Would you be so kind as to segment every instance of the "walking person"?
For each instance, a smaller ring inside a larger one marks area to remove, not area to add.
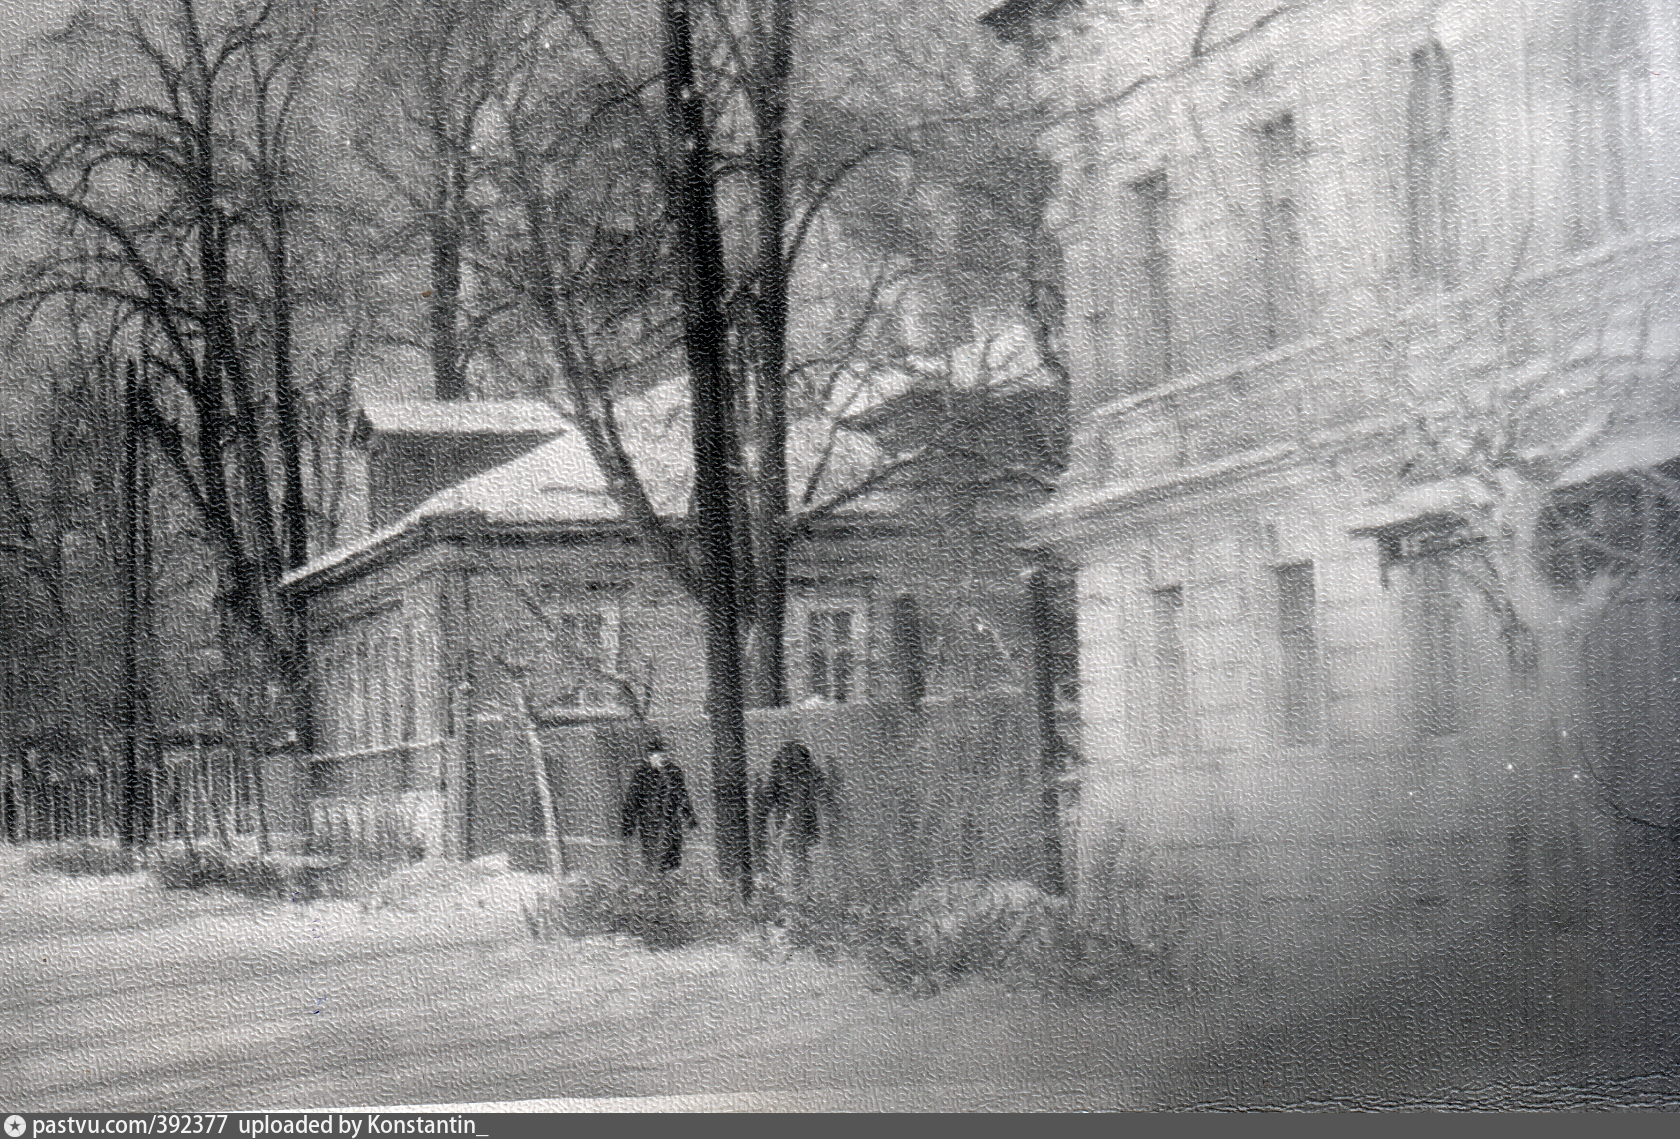
[[[696,829],[700,825],[689,796],[683,771],[667,754],[662,741],[656,738],[648,744],[645,758],[637,764],[621,809],[621,833],[626,838],[639,833],[644,866],[650,871],[660,875],[676,869],[681,865],[683,849],[683,831]]]
[[[778,887],[780,893],[789,901],[802,899],[808,884],[810,851],[833,827],[838,812],[836,798],[829,777],[814,761],[809,749],[799,741],[788,741],[774,756],[766,780],[755,789],[753,819],[754,844],[761,874]]]

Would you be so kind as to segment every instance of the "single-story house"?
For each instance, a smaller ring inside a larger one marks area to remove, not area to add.
[[[570,869],[608,873],[624,858],[616,811],[632,762],[648,732],[660,733],[688,772],[707,845],[712,824],[699,609],[617,511],[579,433],[527,406],[463,403],[378,406],[360,430],[370,531],[292,572],[283,587],[306,604],[313,673],[308,789],[318,827],[360,830],[395,824],[416,831],[429,851],[457,858],[489,854],[542,831],[525,713],[528,709],[546,762]],[[1071,652],[1049,653],[1029,560],[1016,550],[1018,504],[995,494],[930,499],[911,490],[873,490],[823,519],[792,551],[786,639],[791,708],[751,714],[752,761],[759,765],[782,739],[802,737],[839,783],[848,864],[861,878],[903,886],[935,873],[1043,877],[1041,661],[1070,662]],[[688,514],[689,460],[684,391],[671,385],[621,407],[620,418],[657,510],[674,519]],[[835,422],[798,424],[789,452],[795,486],[820,469],[818,494],[827,495],[864,476],[881,457],[870,436]],[[376,823],[396,810],[402,823]]]

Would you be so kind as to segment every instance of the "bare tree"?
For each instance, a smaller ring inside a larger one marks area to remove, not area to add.
[[[1457,575],[1483,601],[1499,632],[1511,674],[1531,700],[1558,771],[1585,769],[1599,805],[1624,822],[1656,828],[1680,840],[1680,818],[1651,818],[1630,807],[1594,761],[1594,730],[1586,703],[1589,642],[1611,606],[1633,586],[1675,570],[1680,484],[1662,472],[1673,455],[1631,453],[1617,460],[1616,450],[1669,422],[1680,359],[1663,351],[1652,331],[1666,318],[1661,297],[1674,283],[1662,283],[1631,311],[1599,313],[1571,330],[1568,358],[1535,353],[1527,327],[1543,308],[1544,280],[1521,284],[1522,270],[1530,269],[1520,243],[1512,271],[1476,296],[1455,301],[1417,341],[1396,397],[1404,421],[1396,434],[1405,484],[1455,481],[1463,488],[1468,537],[1448,557]],[[1616,478],[1619,486],[1591,487],[1572,497],[1569,486],[1585,473]]]
[[[603,654],[599,640],[592,640],[578,623],[557,620],[531,591],[511,574],[480,566],[501,582],[505,595],[517,598],[527,619],[514,627],[540,630],[534,638],[510,632],[510,644],[493,655],[496,662],[512,683],[514,712],[533,768],[533,779],[551,871],[560,877],[568,873],[570,865],[563,841],[558,832],[556,806],[560,799],[551,779],[537,719],[546,709],[537,705],[537,693],[557,681],[574,696],[583,689],[603,688],[640,723],[646,725],[652,694],[652,663],[646,661],[640,675],[623,669],[613,654]]]
[[[860,476],[837,484],[846,417],[915,381],[905,317],[959,293],[967,341],[998,321],[1032,314],[1044,355],[1053,349],[1041,274],[1032,291],[1019,287],[1027,272],[980,272],[983,223],[971,225],[957,243],[918,236],[988,196],[992,233],[1008,209],[1037,241],[1047,176],[1041,164],[1028,172],[1039,185],[1018,209],[1010,200],[1023,179],[985,181],[957,152],[1005,120],[978,113],[966,136],[908,117],[902,105],[869,103],[866,80],[845,73],[886,68],[851,41],[871,24],[862,15],[778,2],[758,8],[671,4],[631,15],[639,36],[575,8],[511,76],[500,114],[506,137],[486,215],[502,220],[485,247],[484,280],[518,300],[510,318],[529,321],[551,353],[555,385],[625,517],[635,524],[705,613],[721,851],[725,874],[747,886],[743,707],[785,702],[784,631],[788,548],[837,511],[959,458],[970,475],[988,458],[970,415],[986,391],[950,392],[933,434],[887,454]],[[623,397],[675,373],[688,376],[694,484],[689,518],[662,516],[640,474],[617,412]],[[960,119],[947,86],[968,90],[961,114],[973,112],[973,84],[941,74],[937,60],[923,60],[924,106]],[[803,424],[822,425],[828,436],[802,474],[790,467],[789,439]],[[1030,133],[1020,129],[1015,154],[1030,153]],[[916,195],[944,177],[946,193]]]
[[[396,333],[394,341],[423,347],[432,365],[434,397],[444,400],[465,398],[470,390],[469,371],[476,357],[487,352],[486,329],[496,313],[477,308],[486,298],[467,276],[479,241],[479,186],[488,169],[487,136],[493,134],[508,73],[522,64],[552,16],[543,6],[515,0],[485,4],[448,0],[377,0],[352,8],[352,18],[378,30],[382,41],[374,48],[359,88],[353,145],[364,163],[383,180],[389,208],[378,222],[373,246],[382,254],[424,260],[424,332],[417,337]]]
[[[26,265],[4,303],[41,323],[62,312],[65,298],[101,301],[114,318],[111,353],[137,356],[149,381],[138,393],[139,410],[160,456],[192,505],[221,561],[229,610],[262,661],[295,687],[305,672],[296,616],[282,607],[275,588],[283,571],[306,560],[308,544],[303,421],[296,372],[300,274],[296,249],[298,224],[307,211],[292,143],[318,33],[314,8],[280,2],[209,12],[194,0],[171,0],[153,7],[130,5],[111,20],[84,18],[55,46],[75,59],[117,60],[118,74],[103,85],[86,80],[32,117],[15,121],[0,142],[0,204],[41,212],[56,228],[49,252]]]

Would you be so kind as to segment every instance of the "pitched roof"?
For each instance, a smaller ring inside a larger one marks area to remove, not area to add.
[[[495,524],[611,523],[622,517],[580,431],[570,429],[524,455],[431,496],[403,518],[357,542],[334,548],[285,576],[282,585],[291,586],[389,544],[430,519],[467,515]],[[692,460],[685,384],[669,383],[638,397],[618,401],[618,419],[625,442],[657,513],[670,519],[689,514]],[[831,421],[799,420],[790,425],[789,451],[790,493],[797,504],[814,474],[817,478],[811,501],[817,504],[863,480],[883,460],[870,440]],[[890,506],[893,495],[883,489],[848,504],[853,513]]]
[[[460,401],[416,401],[369,402],[362,406],[355,431],[359,441],[369,434],[388,435],[559,435],[565,428],[565,421],[548,403],[538,400]]]
[[[580,431],[570,430],[516,459],[440,492],[420,505],[413,514],[424,517],[470,512],[494,521],[521,522],[601,521],[621,518]],[[693,470],[685,385],[666,384],[642,396],[618,401],[618,419],[625,441],[657,513],[668,518],[687,515]],[[820,501],[865,477],[878,461],[878,452],[866,437],[827,422],[801,419],[790,425],[789,450],[790,482],[796,500],[811,475],[822,465],[815,501]]]

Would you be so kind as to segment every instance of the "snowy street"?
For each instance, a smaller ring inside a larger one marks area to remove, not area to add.
[[[1032,1024],[1039,998],[978,988],[932,1003],[870,992],[860,971],[797,961],[773,966],[727,945],[651,955],[629,941],[600,938],[553,948],[532,944],[519,919],[518,901],[538,880],[508,873],[486,878],[483,887],[366,913],[357,901],[261,905],[231,896],[160,891],[145,875],[80,880],[25,874],[9,851],[0,903],[1,1015],[8,1027],[0,1054],[0,1102],[25,1109],[266,1108],[762,1091],[775,1088],[984,1082],[1006,1065],[1014,1030]]]
[[[385,888],[395,905],[365,907],[356,901],[263,905],[228,895],[162,891],[144,874],[79,880],[24,871],[18,851],[0,853],[1,1105],[8,1110],[220,1110],[499,1103],[532,1100],[560,1109],[633,1110],[621,1097],[663,1096],[645,1106],[692,1110],[952,1110],[1140,1108],[1204,1104],[1405,1102],[1445,1087],[1476,1087],[1529,1079],[1541,1088],[1457,1095],[1465,1106],[1563,1094],[1540,1079],[1549,1068],[1499,1057],[1500,1030],[1472,1019],[1447,985],[1396,985],[1407,997],[1354,993],[1310,1017],[1265,1023],[1263,994],[1219,1002],[1077,1001],[971,983],[927,1001],[874,991],[862,968],[797,959],[775,965],[727,944],[652,955],[630,941],[598,938],[551,947],[532,944],[519,918],[519,901],[541,884],[532,876],[458,868],[417,886]],[[1349,1011],[1386,1008],[1378,1025]]]

